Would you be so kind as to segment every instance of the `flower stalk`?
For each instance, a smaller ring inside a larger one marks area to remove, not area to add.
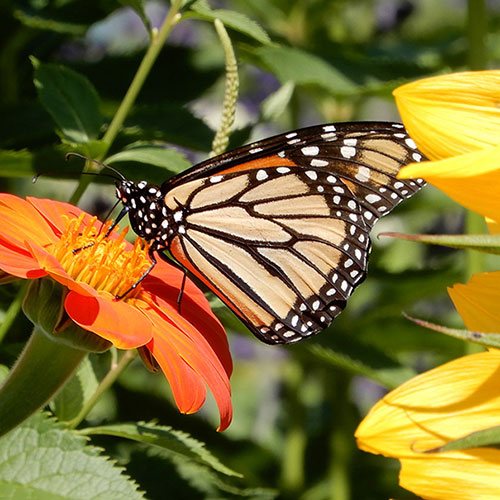
[[[18,425],[51,400],[73,373],[88,351],[56,342],[48,337],[39,327],[35,326],[33,333],[20,356],[0,389],[0,437]]]
[[[110,147],[118,134],[138,95],[168,36],[173,28],[181,19],[180,9],[182,5],[182,0],[173,0],[169,11],[159,31],[153,31],[150,44],[130,85],[102,140],[107,145],[97,160],[101,161],[104,159]],[[92,180],[87,176],[82,176],[76,189],[70,199],[70,203],[76,204],[79,200]]]
[[[236,104],[238,96],[239,80],[237,62],[230,38],[222,22],[218,18],[214,22],[215,27],[224,50],[226,62],[226,70],[225,91],[221,124],[215,135],[212,145],[211,157],[217,155],[221,154],[226,150],[234,121],[236,109]]]

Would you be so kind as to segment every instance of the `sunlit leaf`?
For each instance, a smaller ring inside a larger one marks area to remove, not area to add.
[[[189,17],[212,21],[219,19],[223,22],[226,27],[233,29],[248,36],[265,45],[270,44],[271,40],[265,30],[257,23],[242,13],[225,9],[218,9],[212,10],[208,8],[202,3],[196,2],[191,7],[192,10],[185,14],[185,17],[189,18]]]
[[[313,54],[294,48],[279,46],[267,46],[256,49],[254,52],[266,69],[277,76],[282,83],[292,82],[298,85],[310,85],[320,87],[327,90],[335,95],[347,95],[352,94],[357,91],[357,87],[350,79],[324,60]]]
[[[109,164],[118,162],[133,161],[153,165],[167,169],[172,172],[177,173],[189,168],[191,164],[184,155],[172,149],[168,149],[164,146],[147,143],[138,143],[127,148],[107,158],[105,162]]]
[[[90,435],[108,435],[126,438],[132,440],[157,446],[169,450],[186,458],[197,461],[209,466],[219,472],[229,476],[241,477],[241,475],[222,464],[220,461],[207,450],[204,444],[198,441],[185,432],[173,429],[171,427],[156,425],[152,423],[132,423],[128,424],[119,424],[95,427],[82,430],[81,432]]]
[[[84,437],[67,430],[42,414],[37,414],[17,428],[11,431],[0,439],[0,496],[7,499],[60,500],[98,500],[106,498],[117,500],[137,500],[145,498],[137,489],[137,485],[123,474],[123,470],[101,454],[100,450],[90,445]]]

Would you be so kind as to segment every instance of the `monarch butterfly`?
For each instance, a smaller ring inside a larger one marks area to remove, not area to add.
[[[116,183],[116,195],[124,206],[117,220],[128,214],[133,230],[150,243],[151,269],[156,263],[156,255],[166,259],[162,251],[167,250],[180,265],[195,275],[229,306],[259,339],[269,344],[292,343],[324,330],[344,308],[351,293],[365,278],[371,245],[369,231],[378,218],[390,212],[400,201],[413,195],[423,185],[423,180],[399,180],[395,176],[403,165],[424,158],[401,124],[378,122],[355,122],[312,126],[262,140],[207,160],[168,180],[161,187],[143,182],[135,183],[124,179]]]

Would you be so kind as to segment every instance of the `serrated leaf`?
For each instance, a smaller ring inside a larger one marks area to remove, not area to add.
[[[295,88],[294,82],[286,82],[276,91],[267,97],[262,103],[261,108],[264,121],[273,121],[280,117],[287,108],[293,95]]]
[[[323,88],[327,90],[334,95],[342,96],[355,94],[358,90],[358,86],[333,66],[317,56],[295,48],[279,46],[263,46],[252,52],[260,61],[266,70],[276,75],[282,83],[293,82],[297,85],[316,86]]]
[[[145,9],[145,0],[118,0],[120,4],[126,7],[131,7],[139,16],[145,25],[148,32],[151,33],[151,27],[149,19],[146,14]]]
[[[162,426],[151,423],[132,423],[128,424],[121,424],[102,426],[84,429],[80,432],[90,435],[102,434],[121,437],[160,447],[176,453],[185,458],[199,462],[209,466],[213,469],[228,476],[241,477],[241,475],[225,466],[205,448],[205,444],[195,439],[185,432],[173,429],[168,426]]]
[[[481,430],[470,434],[458,439],[451,441],[440,447],[434,449],[426,450],[427,453],[450,451],[468,449],[472,448],[493,446],[498,447],[500,444],[500,426],[495,426],[491,428]]]
[[[460,249],[470,249],[500,255],[500,235],[491,234],[467,235],[438,235],[420,234],[414,235],[390,232],[379,233],[379,236],[387,236],[412,241],[443,246]]]
[[[197,2],[191,6],[191,10],[183,16],[189,18],[196,18],[213,22],[215,19],[219,19],[227,27],[237,31],[246,35],[265,45],[271,44],[271,40],[265,30],[257,23],[242,13],[224,9],[218,9],[212,10],[208,8],[200,2]]]
[[[11,431],[0,439],[0,486],[1,498],[29,500],[139,500],[145,498],[137,489],[137,485],[123,474],[123,469],[115,465],[96,448],[88,444],[87,440],[73,431],[66,430],[53,419],[49,419],[45,414],[37,414],[20,426]]]
[[[369,350],[365,347],[360,345],[354,345],[349,349],[335,350],[316,344],[308,348],[310,353],[327,363],[334,366],[348,371],[354,374],[367,377],[388,389],[393,389],[397,387],[402,383],[416,375],[412,369],[399,364],[395,361],[371,346]]]
[[[34,81],[41,103],[51,115],[67,141],[79,144],[86,143],[98,137],[103,120],[99,110],[99,99],[97,93],[91,83],[83,76],[68,68],[52,64],[44,64],[32,57],[34,69]]]
[[[172,172],[177,173],[189,168],[191,164],[183,154],[172,149],[168,149],[164,146],[147,143],[136,143],[126,149],[107,158],[106,163],[110,164],[115,162],[132,161],[153,165],[167,169]]]

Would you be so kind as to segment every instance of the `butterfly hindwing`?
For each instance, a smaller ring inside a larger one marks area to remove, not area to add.
[[[327,172],[318,172],[295,167],[271,167],[262,169],[229,173],[215,183],[208,179],[192,182],[198,184],[192,192],[182,223],[181,235],[173,240],[170,251],[181,263],[186,264],[236,312],[241,316],[256,336],[269,343],[291,342],[323,330],[343,308],[354,287],[364,279],[368,251],[370,244],[365,224],[360,214],[360,208],[340,179]],[[205,194],[216,186],[221,195],[216,202]],[[175,199],[177,189],[173,189],[169,196]]]

